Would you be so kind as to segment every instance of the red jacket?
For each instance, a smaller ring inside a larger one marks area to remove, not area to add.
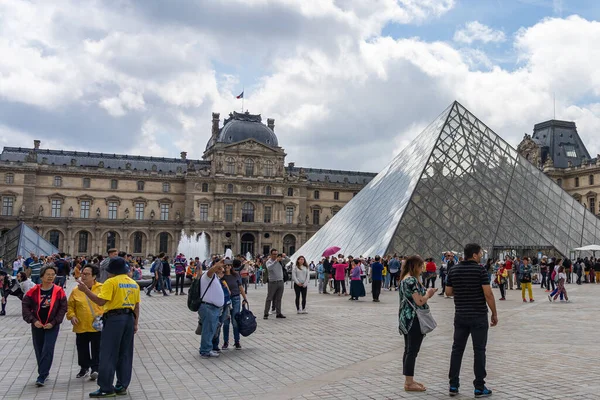
[[[63,288],[54,284],[47,321],[39,321],[43,324],[50,323],[54,326],[61,324],[67,312],[67,298]],[[32,324],[40,320],[39,316],[41,293],[41,285],[39,284],[28,291],[23,298],[22,303],[22,315],[24,320],[28,323]]]

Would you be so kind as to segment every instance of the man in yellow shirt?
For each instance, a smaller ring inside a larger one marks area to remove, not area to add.
[[[99,295],[94,294],[86,285],[80,282],[78,288],[88,296],[90,300],[104,308],[104,324],[100,349],[100,356],[98,372],[98,384],[100,388],[96,391],[89,394],[91,398],[115,397],[115,395],[126,395],[131,380],[134,344],[134,335],[138,329],[140,293],[140,289],[137,283],[126,275],[128,271],[125,260],[119,256],[110,260],[107,269],[109,277],[104,283]],[[117,378],[117,383],[113,386],[115,371]]]

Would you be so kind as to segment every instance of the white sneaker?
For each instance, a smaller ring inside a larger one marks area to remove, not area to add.
[[[214,351],[210,351],[208,354],[200,356],[203,358],[219,357],[220,355],[221,354]]]
[[[302,314],[302,311],[301,310],[297,310],[297,314]]]
[[[307,314],[308,313],[305,308],[304,310],[303,308],[302,313],[303,314]]]
[[[268,314],[271,315],[275,314],[274,313],[273,309],[272,311],[271,309]]]

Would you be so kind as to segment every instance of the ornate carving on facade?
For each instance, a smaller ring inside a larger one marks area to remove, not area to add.
[[[106,197],[105,200],[106,205],[109,205],[110,202],[115,202],[119,205],[121,204],[121,200],[119,197],[115,196],[108,196],[110,197]]]
[[[93,204],[94,200],[94,198],[86,194],[84,194],[84,195],[76,197],[77,201],[77,204],[80,204],[82,200],[83,201],[90,201],[90,204]]]
[[[517,147],[517,152],[529,161],[534,165],[539,168],[541,167],[541,158],[540,149],[538,145],[532,138],[530,134],[525,134],[521,142]]]
[[[146,206],[148,204],[148,200],[142,197],[137,197],[131,200],[133,206],[138,203],[142,203]]]
[[[38,209],[38,216],[41,217],[43,216],[44,209],[42,205],[40,205]]]
[[[48,203],[52,204],[52,200],[60,200],[62,204],[66,198],[66,196],[62,195],[63,194],[57,192],[48,196]]]
[[[554,163],[552,157],[548,156],[543,166],[544,169],[552,168],[554,165]]]

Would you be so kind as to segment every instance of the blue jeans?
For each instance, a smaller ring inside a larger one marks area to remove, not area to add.
[[[386,274],[385,278],[384,285],[385,288],[389,288],[390,284],[390,274],[388,274],[390,273]]]
[[[230,318],[230,314],[229,309],[230,305],[226,304],[221,308],[221,312],[218,323],[217,329],[214,336],[212,340],[213,350],[217,350],[219,349],[218,344],[219,346],[219,339],[221,331],[221,328],[225,322],[227,320]]]
[[[67,277],[65,276],[56,276],[54,282],[54,284],[63,288],[65,287]]]
[[[219,319],[221,312],[221,308],[207,303],[201,303],[198,313],[202,324],[202,331],[200,347],[199,351],[201,355],[208,355],[213,348],[212,340],[217,330]]]
[[[170,291],[170,292],[172,291],[171,280],[170,276],[163,276],[163,281],[164,285],[163,288]]]
[[[241,296],[237,296],[231,297],[231,302],[232,307],[230,311],[230,318],[224,321],[223,330],[223,339],[225,343],[229,343],[230,321],[233,325],[234,340],[236,343],[240,341],[240,336],[238,326],[235,317],[241,310]]]

